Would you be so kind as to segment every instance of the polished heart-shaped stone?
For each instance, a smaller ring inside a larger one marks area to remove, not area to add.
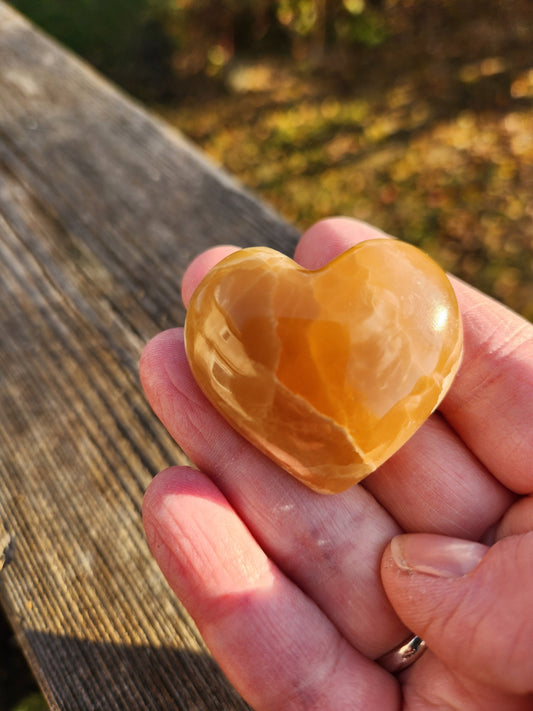
[[[385,461],[417,430],[444,397],[458,368],[462,351],[462,327],[456,298],[446,274],[429,257],[415,247],[396,240],[378,239],[360,243],[317,271],[306,270],[287,257],[269,248],[250,248],[235,252],[215,266],[197,287],[189,305],[185,328],[186,352],[194,377],[211,402],[236,430],[295,477],[313,489],[325,493],[340,492],[365,477]]]

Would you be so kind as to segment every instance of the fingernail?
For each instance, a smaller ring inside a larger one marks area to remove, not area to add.
[[[467,541],[434,534],[405,534],[393,538],[391,544],[392,557],[396,565],[403,571],[421,573],[437,577],[448,578],[455,578],[463,576],[470,572],[477,566],[484,556],[489,547],[476,542]]]

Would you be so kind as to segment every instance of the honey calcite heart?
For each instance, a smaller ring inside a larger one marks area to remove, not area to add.
[[[318,271],[305,270],[287,257],[269,248],[250,248],[235,252],[215,266],[197,287],[190,302],[185,327],[186,352],[195,379],[214,406],[245,437],[294,476],[313,489],[325,493],[340,492],[366,476],[386,460],[416,431],[444,397],[458,368],[462,351],[462,326],[454,292],[444,272],[429,257],[415,247],[396,240],[376,239],[354,246]]]

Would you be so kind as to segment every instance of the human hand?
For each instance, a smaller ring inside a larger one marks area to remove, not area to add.
[[[342,494],[327,496],[314,493],[285,473],[236,433],[209,404],[192,378],[185,355],[181,328],[164,332],[148,343],[141,360],[141,380],[154,411],[200,471],[177,466],[158,474],[147,491],[143,511],[147,540],[166,578],[195,620],[204,639],[232,683],[257,711],[336,711],[372,708],[382,711],[441,709],[516,711],[533,708],[533,440],[533,328],[515,314],[454,279],[465,330],[465,358],[447,398],[410,441],[374,474]],[[360,240],[384,236],[362,223],[340,218],[319,223],[302,236],[295,257],[306,268],[317,268]],[[430,650],[396,678],[372,661],[402,641],[411,629],[425,639]],[[205,272],[233,248],[219,247],[196,258],[185,275],[182,288],[185,304]]]

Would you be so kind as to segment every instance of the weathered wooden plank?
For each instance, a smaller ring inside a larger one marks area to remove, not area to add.
[[[141,496],[152,475],[165,465],[186,460],[152,416],[138,385],[137,364],[142,346],[158,329],[183,322],[178,283],[191,256],[214,243],[265,244],[290,252],[296,233],[215,168],[175,132],[160,123],[32,27],[0,0],[0,516],[5,562],[0,578],[0,598],[52,709],[245,709],[245,703],[232,691],[205,650],[192,623],[172,595],[156,567],[144,541],[140,516]]]

